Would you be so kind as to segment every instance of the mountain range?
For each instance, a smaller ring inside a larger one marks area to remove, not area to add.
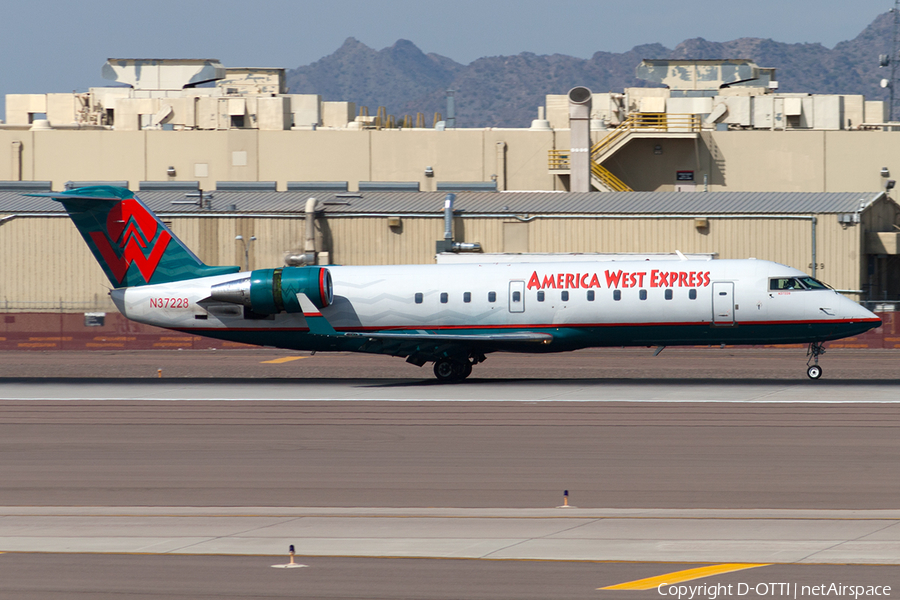
[[[685,40],[671,50],[660,44],[641,45],[623,53],[597,52],[588,60],[559,54],[541,55],[525,52],[512,56],[483,57],[465,65],[434,53],[425,54],[409,40],[399,40],[389,47],[377,51],[350,37],[333,53],[317,61],[286,72],[290,93],[319,93],[324,101],[351,101],[375,114],[380,105],[399,118],[423,112],[430,127],[435,112],[446,113],[446,89],[455,90],[456,127],[527,127],[537,116],[537,107],[543,105],[546,94],[563,94],[578,84],[597,92],[620,92],[626,87],[642,87],[648,83],[634,77],[635,68],[642,59],[706,59],[741,58],[754,60],[760,67],[775,67],[780,92],[863,94],[869,99],[887,99],[887,92],[878,85],[890,70],[879,68],[878,54],[890,54],[893,34],[893,15],[884,12],[852,40],[841,42],[831,49],[817,43],[784,43],[762,38],[742,38],[727,42],[713,42],[700,38]]]

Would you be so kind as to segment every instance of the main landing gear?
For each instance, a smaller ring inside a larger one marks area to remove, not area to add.
[[[471,357],[463,359],[446,357],[435,361],[434,366],[434,373],[439,382],[446,383],[457,382],[465,379],[471,374],[474,365],[485,360],[484,355],[475,355]]]
[[[809,357],[807,363],[808,367],[807,374],[810,379],[816,380],[820,378],[823,372],[822,367],[818,365],[818,358],[825,353],[824,343],[819,342],[810,343],[807,355]]]

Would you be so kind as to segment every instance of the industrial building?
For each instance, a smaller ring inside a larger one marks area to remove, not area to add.
[[[775,72],[746,61],[643,61],[636,73],[657,86],[597,94],[581,88],[547,98],[529,129],[457,129],[419,119],[404,123],[380,113],[372,116],[348,102],[323,102],[319,96],[286,94],[283,69],[227,69],[215,60],[151,61],[110,59],[104,76],[127,87],[93,88],[86,94],[8,95],[6,122],[0,126],[0,300],[5,314],[113,312],[102,273],[56,202],[21,194],[98,183],[126,186],[137,192],[206,263],[258,267],[284,265],[304,253],[304,222],[316,219],[315,253],[318,264],[432,263],[443,231],[441,209],[445,192],[457,192],[454,240],[479,244],[484,253],[680,252],[773,260],[810,272],[854,299],[873,302],[879,310],[891,309],[900,297],[900,206],[891,198],[894,176],[900,172],[900,133],[887,121],[884,104],[859,97],[778,93]]]
[[[455,202],[454,241],[478,243],[483,253],[646,253],[675,252],[712,254],[720,258],[754,258],[778,261],[815,274],[856,300],[893,298],[900,294],[900,281],[890,275],[897,265],[897,229],[900,207],[883,193],[669,193],[626,192],[609,194],[534,192],[509,193],[459,192]],[[286,264],[305,252],[305,219],[316,219],[315,250],[318,264],[423,264],[435,261],[436,242],[442,239],[444,193],[297,191],[204,191],[202,201],[197,190],[139,191],[140,196],[203,261],[209,264],[234,264],[251,269]],[[108,282],[57,202],[9,191],[0,193],[0,205],[8,214],[0,228],[0,252],[14,260],[4,261],[3,310],[114,310],[106,294]],[[316,196],[315,212],[306,212],[307,199]],[[40,279],[28,275],[40,271]]]
[[[0,181],[49,181],[56,191],[72,180],[125,180],[133,189],[142,181],[198,181],[201,189],[214,189],[220,181],[274,182],[278,191],[286,191],[288,181],[347,181],[351,191],[363,182],[403,182],[422,191],[437,191],[439,183],[478,183],[501,190],[589,191],[572,186],[568,155],[573,145],[568,95],[548,95],[530,128],[457,129],[423,118],[396,118],[346,102],[323,102],[318,95],[285,94],[284,69],[227,69],[216,60],[159,60],[109,59],[102,72],[120,87],[92,88],[84,94],[9,94],[5,120],[0,126]],[[774,71],[745,60],[722,61],[643,61],[635,73],[656,87],[629,88],[620,93],[592,93],[586,120],[596,170],[613,178],[591,177],[591,189],[654,191],[883,191],[882,169],[900,173],[900,153],[882,101],[868,101],[861,95],[779,94]]]

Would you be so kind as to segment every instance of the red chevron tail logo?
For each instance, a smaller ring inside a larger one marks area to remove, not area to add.
[[[90,232],[90,236],[116,280],[121,284],[132,262],[136,264],[145,282],[149,283],[172,237],[170,233],[160,226],[153,216],[136,199],[126,199],[115,205],[108,213],[105,232],[101,231]],[[149,247],[149,254],[145,252]]]

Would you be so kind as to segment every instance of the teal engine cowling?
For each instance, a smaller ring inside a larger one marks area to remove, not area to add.
[[[296,294],[304,293],[318,309],[323,309],[333,302],[333,287],[331,275],[326,267],[286,267],[277,269],[262,269],[252,271],[249,277],[214,285],[211,289],[210,300],[214,301],[241,304],[257,314],[266,315],[276,314],[280,312],[294,313],[303,312]]]

